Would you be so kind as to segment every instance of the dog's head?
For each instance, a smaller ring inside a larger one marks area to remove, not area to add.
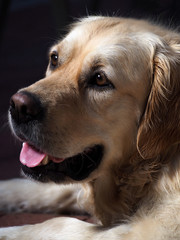
[[[23,171],[34,178],[43,181],[51,180],[56,182],[69,181],[91,180],[111,170],[112,166],[116,165],[121,166],[137,148],[143,157],[150,157],[155,154],[160,154],[167,142],[173,143],[178,140],[175,131],[178,123],[171,123],[172,129],[165,129],[172,118],[167,115],[172,112],[172,108],[178,108],[177,102],[179,85],[178,81],[179,65],[179,46],[174,41],[170,47],[170,40],[162,40],[166,32],[141,21],[116,18],[96,17],[85,19],[74,25],[69,34],[61,41],[51,48],[49,55],[50,60],[45,78],[26,88],[21,90],[11,98],[10,112],[9,117],[12,130],[19,139],[24,142],[21,154],[21,160]],[[164,133],[170,132],[165,140]],[[174,113],[179,121],[179,114]],[[174,90],[177,94],[172,96]],[[161,36],[156,35],[159,31]],[[171,108],[168,107],[171,102]]]

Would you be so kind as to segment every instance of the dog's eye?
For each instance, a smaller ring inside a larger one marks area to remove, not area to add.
[[[95,73],[91,79],[90,81],[90,85],[93,86],[101,88],[114,88],[113,84],[111,83],[103,72],[97,72],[99,73]]]
[[[58,53],[57,52],[53,52],[52,54],[51,52],[50,59],[51,66],[56,67],[58,63]]]
[[[98,86],[102,86],[107,85],[107,80],[105,76],[103,76],[105,75],[101,73],[97,73],[95,76],[95,81]]]

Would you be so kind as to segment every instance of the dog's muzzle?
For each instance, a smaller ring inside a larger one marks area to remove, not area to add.
[[[74,156],[71,156],[65,159],[57,158],[48,154],[45,149],[40,142],[42,139],[46,139],[46,136],[42,136],[41,129],[44,126],[43,123],[45,119],[45,109],[42,104],[39,98],[35,95],[26,91],[22,91],[17,93],[13,95],[10,101],[10,110],[9,108],[11,126],[13,131],[18,138],[24,143],[20,156],[20,160],[22,164],[22,169],[25,174],[30,177],[39,181],[45,182],[49,181],[60,182],[64,181],[69,178],[76,181],[80,181],[87,178],[99,165],[102,159],[104,152],[104,147],[101,145],[95,144],[97,145],[88,146],[80,153]]]

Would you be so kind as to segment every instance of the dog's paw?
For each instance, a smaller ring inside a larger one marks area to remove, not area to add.
[[[73,185],[64,186],[51,183],[47,183],[45,184],[41,183],[37,183],[26,179],[13,179],[11,180],[0,181],[0,212],[6,213],[15,212],[42,212],[40,213],[46,212],[55,213],[68,212],[77,214],[83,214],[85,211],[80,206],[80,199],[82,195],[82,199],[84,194],[80,194],[81,190],[79,185]],[[85,203],[83,199],[82,203]],[[77,201],[77,196],[78,198],[78,204]]]

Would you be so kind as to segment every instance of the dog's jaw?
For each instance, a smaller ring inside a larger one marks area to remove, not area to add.
[[[22,164],[22,169],[25,175],[29,177],[39,181],[44,182],[52,181],[57,183],[64,182],[67,180],[72,181],[81,181],[87,179],[92,172],[98,167],[101,162],[104,153],[104,149],[102,145],[96,145],[92,147],[85,149],[83,152],[76,155],[63,160],[63,161],[59,162],[53,161],[51,158],[47,160],[48,159],[43,159],[37,166],[33,167],[29,167],[25,165]]]

